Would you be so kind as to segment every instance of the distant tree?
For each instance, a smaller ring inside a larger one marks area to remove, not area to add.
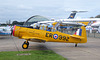
[[[94,18],[100,18],[100,15],[98,15]]]
[[[19,22],[19,25],[23,25],[25,23],[23,22]]]
[[[7,24],[1,24],[0,26],[7,26]]]
[[[12,24],[13,25],[18,25],[18,22],[17,21],[13,21]]]
[[[95,17],[91,17],[89,18],[93,18]]]
[[[25,23],[23,22],[14,21],[13,20],[12,25],[23,25]]]

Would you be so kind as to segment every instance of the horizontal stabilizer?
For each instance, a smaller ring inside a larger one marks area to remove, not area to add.
[[[80,39],[84,39],[84,37],[73,35],[69,35],[73,38]]]

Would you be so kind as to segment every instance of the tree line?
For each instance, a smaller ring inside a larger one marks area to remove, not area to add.
[[[25,23],[23,22],[14,21],[13,20],[12,25],[23,25]]]
[[[23,25],[25,23],[23,22],[14,21],[10,24],[6,23],[0,24],[0,26],[4,26],[11,25],[9,26],[18,25]]]
[[[89,17],[92,18],[100,18],[100,15],[98,15],[94,17]]]

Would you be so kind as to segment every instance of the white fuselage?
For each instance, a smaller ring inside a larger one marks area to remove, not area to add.
[[[92,30],[97,30],[99,34],[100,32],[100,21],[95,23],[93,23],[92,26],[91,24]]]
[[[11,33],[11,27],[9,26],[5,27],[0,27],[0,35],[10,35]]]

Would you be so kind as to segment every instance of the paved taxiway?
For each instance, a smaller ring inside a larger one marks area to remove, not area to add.
[[[49,42],[45,43],[40,43],[30,42],[29,49],[22,49],[22,44],[24,41],[24,40],[16,38],[17,37],[4,36],[0,36],[0,51],[19,51],[17,50],[21,51],[36,50],[48,50],[48,49],[52,50],[61,55],[65,57],[66,58],[68,58],[68,60],[100,60],[100,39],[98,38],[88,38],[88,39],[87,43],[83,44],[78,44],[78,47],[74,47],[74,44],[70,43],[72,44],[68,43],[67,44],[65,43],[57,43],[51,42],[53,43]]]

